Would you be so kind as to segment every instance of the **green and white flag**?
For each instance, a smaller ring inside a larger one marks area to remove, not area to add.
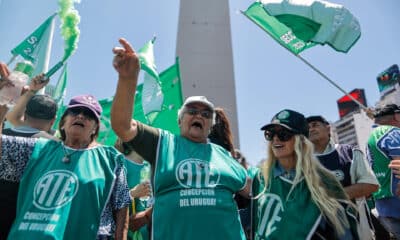
[[[143,87],[141,97],[142,102],[141,107],[147,120],[144,122],[151,125],[158,114],[161,110],[163,104],[164,98],[159,81],[159,76],[156,68],[154,54],[154,47],[155,37],[143,46],[138,52],[142,70],[144,70],[144,76]]]
[[[179,60],[177,57],[176,63],[167,69],[162,72],[159,76],[160,80],[161,91],[164,99],[162,104],[161,109],[152,121],[153,122],[149,125],[159,128],[171,131],[173,133],[179,133],[178,119],[177,117],[179,108],[182,106],[183,102],[180,73],[179,66]],[[139,121],[146,123],[147,119],[145,112],[141,111],[143,103],[140,99],[143,99],[144,88],[144,84],[138,86],[135,98],[135,105],[134,118]]]
[[[179,66],[179,62],[176,58],[176,63],[164,71],[159,76],[161,89],[164,99],[161,109],[153,120],[151,126],[164,129],[175,133],[179,133],[178,119],[177,116],[179,108],[182,106],[183,102]],[[103,109],[103,113],[101,118],[100,131],[98,141],[103,144],[109,145],[113,145],[117,138],[111,127],[110,118],[110,114],[113,98],[103,99],[99,101]],[[144,84],[140,84],[136,88],[134,114],[132,117],[137,120],[142,122],[147,123],[147,117],[143,111],[143,106],[142,98]]]
[[[328,44],[337,51],[346,52],[356,43],[361,34],[360,26],[358,20],[345,8],[341,5],[330,3],[325,1],[313,0],[306,1],[300,0],[264,0],[253,3],[243,14],[255,23],[265,31],[279,43],[292,52],[297,55],[302,51],[317,44]]]
[[[66,93],[67,81],[67,64],[65,64],[63,68],[63,70],[61,74],[55,87],[54,92],[52,96],[53,98],[57,103],[58,107],[61,107],[63,104]]]
[[[26,38],[17,46],[11,50],[14,58],[19,55],[25,59],[30,61],[34,64],[35,68],[34,72],[31,74],[34,76],[40,73],[47,71],[50,59],[51,48],[54,29],[54,22],[56,14],[54,14],[47,19],[33,32]],[[9,62],[10,64],[13,59]]]

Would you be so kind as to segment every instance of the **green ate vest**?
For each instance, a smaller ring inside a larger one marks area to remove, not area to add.
[[[375,128],[371,134],[368,140],[368,145],[369,157],[372,157],[372,168],[375,174],[380,185],[380,187],[377,191],[373,193],[374,198],[377,199],[385,198],[394,196],[391,191],[392,174],[391,170],[388,166],[391,160],[387,153],[382,152],[382,148],[388,149],[392,146],[394,147],[398,147],[400,138],[396,133],[399,129],[392,126],[387,126],[383,125]]]
[[[143,176],[143,171],[149,172],[146,175],[150,176],[150,165],[147,161],[144,161],[142,165],[131,161],[130,159],[125,160],[125,165],[127,172],[127,180],[129,189],[131,189],[146,179],[141,179],[141,176]],[[128,233],[128,239],[133,240],[145,240],[149,239],[149,234],[146,226],[144,226],[137,231],[133,232],[129,230]],[[134,202],[130,205],[130,214],[134,214],[138,212],[142,211],[146,209],[146,202],[148,201],[143,201],[135,197]]]
[[[40,139],[36,144],[23,174],[20,185],[17,206],[17,216],[8,238],[12,240],[41,239],[62,239],[66,240],[87,239],[96,239],[101,214],[112,192],[112,187],[116,178],[115,171],[117,166],[123,164],[123,156],[112,147],[100,146],[84,150],[78,150],[70,155],[71,163],[63,163],[64,152],[61,142]]]
[[[263,192],[264,186],[263,178],[260,173],[253,179],[253,196],[257,196],[254,206],[253,214],[254,218],[254,239],[275,239],[279,240],[310,239],[320,223],[322,216],[320,211],[312,199],[309,191],[304,179],[298,183],[287,199],[287,197],[293,182],[281,176],[275,177],[271,175],[268,189]],[[258,196],[262,191],[263,193]]]
[[[246,170],[232,158],[226,150],[212,143],[196,143],[180,136],[169,133],[165,131],[160,131],[160,141],[158,145],[158,156],[156,160],[154,183],[154,190],[155,200],[153,208],[153,236],[155,240],[180,240],[184,239],[197,240],[229,240],[244,240],[245,236],[240,223],[237,206],[232,196],[246,185]]]

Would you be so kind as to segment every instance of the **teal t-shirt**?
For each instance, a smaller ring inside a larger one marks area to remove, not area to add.
[[[153,208],[153,236],[155,240],[161,239],[174,240],[188,239],[195,240],[219,240],[223,239],[236,240],[244,240],[245,236],[240,223],[237,207],[232,195],[244,187],[246,182],[246,170],[230,156],[226,150],[212,143],[196,143],[184,138],[161,130],[158,154],[155,167],[154,184],[154,192],[155,200]]]

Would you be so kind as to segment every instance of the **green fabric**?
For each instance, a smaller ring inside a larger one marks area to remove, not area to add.
[[[357,19],[343,6],[323,1],[288,1],[283,0],[279,1],[268,1],[264,4],[260,2],[255,2],[243,13],[281,44],[295,54],[299,54],[302,51],[316,44],[328,44],[337,51],[343,52],[347,53],[357,41],[361,35],[360,26]]]
[[[276,17],[283,14],[301,17],[309,20],[309,22],[314,22],[320,25],[314,35],[311,39],[301,39],[304,41],[309,41],[323,45],[328,44],[337,51],[344,52],[348,52],[351,47],[355,44],[361,35],[360,26],[357,19],[345,8],[341,5],[319,0],[309,1],[292,1],[280,0],[282,1],[268,2],[263,5],[263,6],[270,15]],[[305,24],[299,22],[295,20],[284,22],[284,24],[293,30],[293,27],[298,27],[302,28],[299,32],[309,30],[309,26],[306,22]],[[301,38],[298,34],[297,37]]]
[[[59,77],[59,78],[55,87],[54,94],[53,92],[52,98],[56,101],[58,108],[61,108],[63,104],[64,99],[66,94],[67,80],[68,75],[67,74],[67,63],[66,63],[63,68],[63,70]]]
[[[111,194],[113,185],[116,178],[115,172],[116,167],[124,161],[122,156],[114,148],[101,146],[83,150],[77,150],[70,155],[71,163],[63,163],[64,151],[61,143],[55,141],[40,139],[36,144],[33,152],[28,162],[21,180],[17,205],[17,216],[8,238],[13,240],[38,239],[53,239],[76,240],[78,235],[80,239],[96,239],[101,214]],[[84,214],[81,213],[84,208]]]
[[[259,169],[258,167],[250,166],[249,168],[248,166],[247,172],[248,176],[252,179],[258,174]]]
[[[368,148],[370,153],[373,157],[373,161],[372,168],[375,174],[380,185],[380,187],[377,191],[373,193],[374,198],[377,199],[385,198],[394,196],[391,190],[391,180],[392,174],[391,170],[388,166],[391,160],[391,159],[384,155],[384,154],[379,147],[377,142],[381,141],[384,136],[393,129],[396,127],[383,125],[382,126],[376,127],[370,135],[368,142]],[[397,139],[392,141],[399,141]]]
[[[154,190],[155,200],[153,208],[153,236],[155,240],[162,239],[176,240],[180,239],[203,240],[219,240],[223,239],[236,240],[244,240],[245,236],[240,223],[237,206],[233,198],[233,194],[243,188],[246,182],[246,171],[226,150],[219,146],[211,143],[196,143],[177,135],[161,130],[158,157],[156,161],[154,180]],[[173,221],[173,225],[165,224],[166,219]]]
[[[313,234],[319,224],[321,217],[321,213],[317,206],[313,201],[310,193],[304,179],[299,182],[289,196],[288,195],[293,182],[282,177],[271,177],[268,189],[263,192],[265,187],[264,180],[258,175],[254,178],[253,187],[254,196],[258,196],[254,205],[255,207],[253,214],[255,218],[254,223],[254,227],[255,239],[309,239]],[[299,214],[299,209],[304,214]]]
[[[129,189],[131,189],[141,182],[149,179],[150,178],[143,179],[142,177],[144,176],[142,172],[146,172],[150,173],[151,169],[150,168],[150,164],[146,161],[143,162],[143,164],[139,164],[127,159],[125,161],[125,165],[127,172],[127,180]],[[144,240],[149,239],[149,234],[147,229],[147,225],[141,228],[137,231],[133,232],[129,230],[128,234],[128,238],[132,240]],[[133,200],[135,201],[134,205],[135,209],[133,213],[131,205],[130,209],[130,214],[133,214],[142,211],[146,209],[147,201],[141,200],[138,197]],[[150,174],[147,175],[150,177]]]
[[[49,43],[49,35],[51,26],[53,21],[56,14],[54,14],[48,18],[33,32],[17,46],[13,50],[12,48],[11,52],[14,56],[19,55],[25,59],[31,61],[37,65],[39,58],[38,56],[40,51],[42,51],[46,49]]]
[[[270,35],[274,39],[280,44],[296,55],[306,49],[315,45],[314,43],[310,42],[305,42],[300,38],[296,36],[291,29],[282,23],[276,18],[268,14],[268,12],[263,8],[263,4],[260,2],[255,2],[243,13],[247,17]]]
[[[140,64],[142,69],[149,74],[154,78],[158,80],[159,79],[159,75],[156,69],[154,53],[154,48],[155,36],[151,41],[147,42],[142,48],[140,48],[138,52]]]
[[[317,23],[311,20],[301,16],[297,16],[292,14],[283,14],[275,16],[277,20],[287,26],[290,26],[290,29],[293,31],[294,35],[306,42],[310,41],[316,34],[320,28],[320,24]]]
[[[156,116],[152,120],[151,125],[143,110],[142,103],[143,84],[137,86],[137,89],[135,97],[135,103],[133,118],[139,121],[157,128],[161,128],[175,133],[179,133],[178,118],[177,120],[178,111],[183,103],[178,58],[176,63],[161,73],[160,78],[161,89],[164,97],[162,107]],[[101,144],[113,146],[117,138],[111,127],[110,115],[113,97],[100,100],[99,102],[103,109],[98,140]],[[62,114],[60,114],[59,119]]]

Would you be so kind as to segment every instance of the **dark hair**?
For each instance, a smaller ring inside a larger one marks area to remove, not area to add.
[[[65,141],[66,137],[65,131],[63,125],[64,127],[65,122],[65,118],[68,114],[68,108],[63,114],[60,120],[58,125],[58,129],[60,133],[60,137],[62,141]],[[100,122],[96,121],[97,124],[95,133],[90,136],[91,141],[93,141],[98,138],[100,127]]]
[[[216,107],[215,110],[215,123],[212,127],[209,136],[209,138],[211,142],[221,146],[231,153],[232,156],[234,156],[234,152],[233,135],[231,130],[229,121],[223,109],[219,107]]]

